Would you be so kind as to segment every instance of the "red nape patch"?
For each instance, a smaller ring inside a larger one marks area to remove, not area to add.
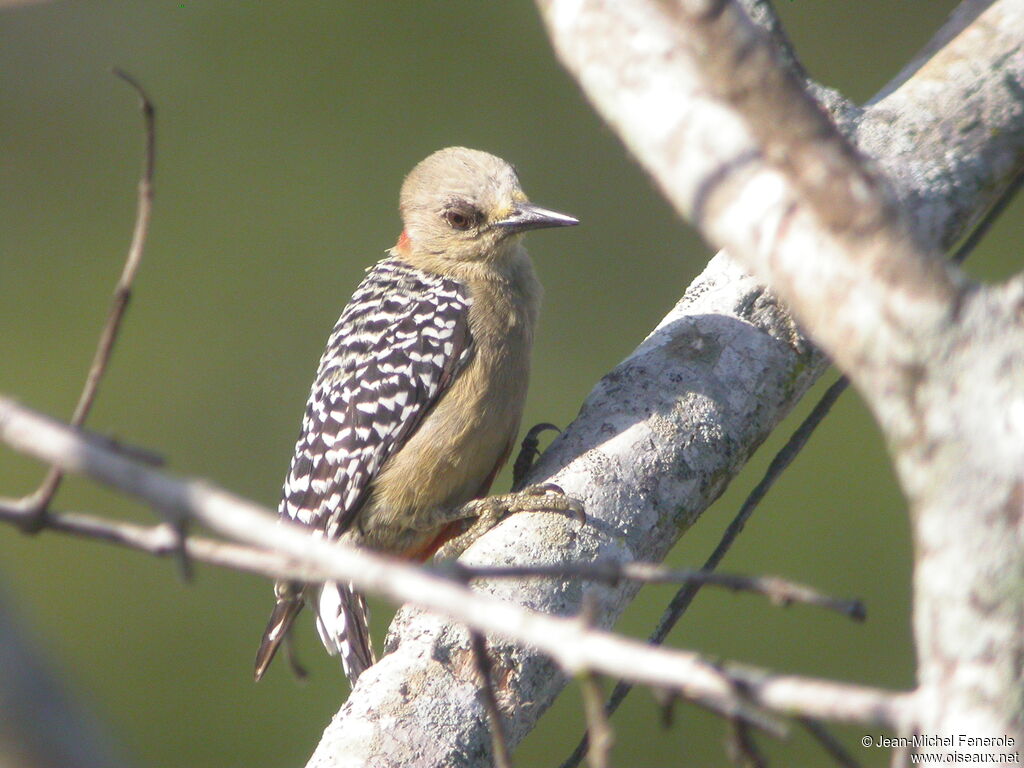
[[[407,250],[411,245],[411,241],[406,231],[403,230],[395,246],[396,249],[401,250]]]

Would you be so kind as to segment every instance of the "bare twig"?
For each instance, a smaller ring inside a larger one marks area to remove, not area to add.
[[[767,761],[757,744],[748,723],[739,720],[731,720],[730,725],[730,734],[727,740],[727,746],[730,757],[734,763],[742,768],[767,768]]]
[[[700,570],[673,569],[649,563],[609,561],[558,563],[548,565],[496,566],[468,566],[453,560],[435,566],[441,573],[452,572],[459,580],[542,577],[587,579],[612,584],[627,580],[649,584],[681,582],[694,589],[707,585],[722,587],[732,590],[750,592],[768,597],[773,603],[784,606],[794,603],[803,603],[834,611],[861,622],[867,614],[860,600],[833,598],[808,587],[775,577],[753,577],[716,573],[707,568]]]
[[[834,761],[838,765],[844,768],[860,768],[860,764],[847,752],[841,744],[822,723],[811,718],[797,717],[796,721],[800,723]]]
[[[471,649],[475,667],[480,680],[480,692],[490,724],[492,748],[495,768],[511,768],[511,758],[494,684],[492,665],[487,650],[485,637],[482,633],[470,630]]]
[[[781,729],[763,710],[868,724],[900,730],[906,726],[914,698],[905,694],[840,683],[771,673],[746,667],[714,665],[695,653],[653,647],[600,630],[583,628],[577,620],[538,613],[469,589],[394,558],[311,537],[303,526],[283,523],[270,510],[197,480],[182,480],[129,459],[88,438],[85,433],[50,419],[0,396],[0,439],[15,449],[67,471],[83,474],[145,500],[172,522],[189,516],[224,536],[271,551],[314,568],[332,580],[353,582],[358,588],[401,602],[408,602],[440,612],[477,630],[528,644],[547,654],[569,674],[590,670],[660,687],[674,688],[688,698],[729,717],[741,717],[777,733]]]
[[[762,478],[750,493],[737,513],[724,532],[719,542],[703,566],[703,571],[713,571],[722,561],[767,493],[804,447],[821,422],[827,415],[849,383],[845,377],[840,377],[825,392],[808,415],[774,457]],[[650,638],[650,642],[661,645],[692,602],[702,585],[697,582],[683,587],[670,603]]]
[[[153,526],[142,526],[128,522],[111,520],[87,514],[51,510],[47,518],[46,530],[63,533],[125,547],[159,557],[176,556],[180,545],[178,534],[168,522]],[[220,567],[257,574],[269,578],[293,578],[314,581],[320,577],[321,572],[294,559],[265,549],[190,535],[185,542],[187,556],[193,560]],[[20,525],[23,516],[30,513],[24,508],[0,501],[0,520]]]
[[[718,544],[703,566],[702,572],[714,571],[728,552],[763,498],[806,445],[811,436],[849,385],[849,380],[842,375],[825,392],[808,415],[775,456],[759,482],[745,500],[738,513],[726,529]],[[974,251],[1019,192],[1024,180],[1024,174],[1020,174],[1000,195],[949,258],[956,264],[963,263]],[[694,581],[683,586],[668,605],[649,641],[653,644],[661,644],[682,617],[705,582]],[[842,765],[857,765],[853,760],[819,723],[814,731],[810,721],[800,721],[816,736],[828,752]],[[606,705],[608,716],[614,714],[633,686],[621,680],[614,689]],[[573,753],[563,763],[561,768],[576,768],[587,753],[588,737],[584,734]],[[825,737],[831,739],[831,746],[825,741]]]
[[[124,71],[114,68],[113,73],[131,86],[139,96],[144,123],[145,143],[143,167],[138,187],[137,210],[132,239],[120,278],[115,288],[113,299],[105,324],[102,330],[86,380],[70,421],[71,426],[81,426],[85,421],[98,393],[99,386],[107,368],[131,294],[132,285],[144,252],[151,217],[156,146],[155,131],[155,107],[138,81]],[[24,499],[24,504],[32,513],[21,517],[22,528],[27,532],[38,532],[46,523],[46,511],[60,485],[62,474],[58,467],[52,467],[36,491]]]
[[[591,672],[587,671],[578,677],[587,725],[587,733],[589,741],[593,746],[589,761],[592,768],[610,768],[610,751],[614,741],[614,735],[603,705],[604,696],[599,677]],[[580,618],[585,627],[592,627],[594,622],[595,604],[591,593],[584,593]]]
[[[579,681],[587,724],[588,741],[592,746],[589,757],[590,768],[610,768],[610,751],[614,741],[614,735],[604,707],[604,697],[599,677],[592,673],[584,673],[579,677]]]
[[[832,609],[858,620],[863,619],[863,608],[859,601],[829,598],[807,587],[772,577],[748,577],[699,571],[674,570],[644,563],[610,564],[576,564],[499,567],[475,567],[453,562],[425,566],[430,571],[462,583],[481,578],[530,577],[582,578],[611,582],[627,579],[650,583],[672,583],[682,581],[762,594],[779,604],[800,602]],[[46,527],[51,530],[114,544],[162,557],[177,554],[181,537],[168,523],[149,527],[79,513],[50,511]],[[321,581],[329,575],[320,569],[277,556],[264,550],[192,536],[187,538],[185,551],[188,558],[212,565],[257,573],[272,578],[291,578],[306,581]],[[19,505],[0,501],[0,520],[20,525],[31,510]]]
[[[723,201],[742,195],[744,202],[763,201],[766,187],[752,187],[764,180],[752,163],[735,172],[731,159],[756,155],[791,173],[787,163],[800,162],[798,154],[782,148],[788,137],[803,144],[802,132],[815,133],[816,120],[806,108],[806,98],[780,97],[780,91],[797,91],[793,83],[780,82],[777,67],[760,65],[769,58],[763,45],[741,29],[733,37],[732,54],[723,54],[718,35],[729,25],[738,26],[732,3],[679,2],[674,4],[637,2],[610,4],[538,0],[559,54],[598,108],[657,180],[680,212],[690,212],[704,227],[709,239],[729,247],[734,256],[754,251],[765,254],[760,274],[770,276],[780,262],[780,242],[793,233],[798,211],[791,197],[779,195],[778,206],[719,205],[710,199],[721,191]],[[835,204],[836,196],[815,188],[820,183],[849,183],[848,191],[870,195],[858,172],[847,173],[851,154],[827,138],[820,158],[806,164],[805,173],[796,172],[793,186],[819,202],[808,207],[833,229],[837,222],[819,206]],[[722,136],[722,115],[707,109],[706,131],[698,132],[696,125],[703,118],[698,109],[664,110],[666,103],[696,104],[708,96],[709,90],[746,113],[742,129],[756,136],[757,142],[722,141],[718,156],[712,159],[705,144],[696,144],[693,136]],[[769,104],[788,105],[800,102],[802,128],[793,131],[789,118],[781,122],[758,110]],[[681,31],[669,14],[681,6],[698,16],[688,31]],[[849,210],[853,232],[872,220],[871,211],[856,213],[856,200]],[[983,121],[977,135],[1015,136],[1013,127],[991,127]],[[997,190],[1002,185],[1000,165],[995,164],[985,183]],[[824,301],[825,324],[838,316],[832,301]],[[905,182],[907,173],[897,162],[889,162],[888,169]],[[929,238],[930,222],[920,220],[917,229],[923,241]],[[946,199],[967,200],[971,198],[959,188]],[[841,182],[827,170],[834,164],[847,179]],[[636,77],[636,72],[662,72],[658,79]],[[895,134],[879,129],[879,147]],[[677,53],[669,66],[661,52],[669,50]],[[807,242],[806,238],[794,238],[794,253]],[[973,215],[977,207],[951,202]],[[969,53],[960,53],[954,61],[974,60]],[[759,75],[765,77],[767,88],[751,80]],[[917,216],[921,209],[910,200],[909,210]],[[816,140],[806,142],[806,151],[813,153]],[[883,247],[878,253],[891,259],[892,251]],[[982,113],[973,99],[969,113]],[[695,94],[693,101],[683,101],[681,93]],[[621,697],[625,689],[619,685],[612,698]],[[750,237],[735,237],[746,226]],[[710,63],[712,72],[695,76]],[[763,136],[784,124],[775,136]],[[689,173],[704,163],[699,173]],[[710,35],[707,26],[718,26]]]

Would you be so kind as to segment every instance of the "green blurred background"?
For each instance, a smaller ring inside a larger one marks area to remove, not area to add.
[[[107,72],[115,64],[141,79],[158,105],[159,157],[155,217],[131,312],[90,426],[162,452],[175,472],[201,475],[266,505],[275,505],[321,345],[365,266],[382,256],[398,235],[397,192],[404,173],[437,147],[459,144],[490,150],[515,162],[533,200],[578,215],[583,227],[529,237],[547,294],[526,421],[569,422],[592,385],[643,338],[707,261],[710,252],[664,203],[554,59],[533,4],[525,2],[146,2],[31,4],[0,10],[0,391],[62,418],[72,410],[130,237],[141,146],[140,121],[133,94]],[[301,765],[348,689],[304,620],[298,635],[311,680],[297,685],[280,665],[258,686],[251,682],[251,661],[271,603],[269,582],[200,566],[194,584],[182,585],[169,562],[53,534],[31,537],[0,527],[0,581],[22,622],[78,702],[101,720],[110,736],[138,766]],[[760,510],[723,567],[734,572],[777,574],[867,601],[870,619],[864,626],[800,607],[782,611],[750,597],[706,591],[671,639],[674,644],[782,670],[893,687],[913,685],[908,592],[910,557],[906,517],[875,427],[854,394],[849,394]],[[778,5],[805,64],[817,78],[862,102],[900,68],[954,7],[953,0],[785,0]],[[723,723],[683,704],[670,731],[662,730],[652,696],[640,690],[616,717],[616,765],[725,765]],[[698,565],[795,421],[790,419],[673,554],[675,565]],[[571,687],[516,753],[517,765],[557,766],[574,744],[583,718]],[[62,490],[56,506],[151,522],[152,512],[74,478]],[[1010,273],[1009,235],[1022,210],[1016,205],[968,267],[988,280]],[[0,495],[27,493],[42,475],[38,466],[0,447]],[[673,590],[649,587],[618,626],[645,637]],[[779,765],[823,765],[827,759],[798,731],[785,743],[764,742]],[[859,748],[860,728],[839,729],[853,754],[867,765],[888,765],[888,755]],[[382,635],[392,609],[377,605],[375,630]]]

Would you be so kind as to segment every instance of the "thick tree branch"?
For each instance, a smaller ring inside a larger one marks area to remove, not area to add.
[[[1024,712],[1017,696],[1022,679],[1024,609],[1018,597],[1024,577],[1019,539],[1024,510],[1024,425],[1022,401],[1024,280],[989,289],[974,286],[929,250],[955,241],[1024,168],[1024,41],[1024,3],[1000,0],[978,15],[975,3],[953,22],[963,29],[899,87],[866,111],[854,127],[857,143],[887,172],[891,191],[818,114],[764,40],[729,0],[682,0],[676,5],[639,0],[622,2],[550,0],[541,4],[557,48],[588,94],[675,204],[715,243],[725,246],[780,293],[809,331],[860,388],[885,430],[912,508],[917,551],[915,620],[926,714],[921,724],[935,733],[960,729],[1024,739]],[[893,192],[902,204],[902,217],[890,197]]]
[[[736,516],[727,528],[718,544],[703,566],[702,572],[714,571],[744,528],[746,523],[768,491],[806,444],[810,437],[842,393],[848,388],[849,380],[844,376],[833,383],[771,462],[763,477],[747,497]],[[958,247],[950,259],[957,264],[963,263],[987,234],[991,227],[1016,196],[1024,180],[1023,174],[1011,185]],[[667,607],[649,641],[656,645],[661,645],[683,615],[702,586],[702,583],[689,583],[680,588]],[[856,765],[820,724],[804,719],[801,723],[841,765]],[[618,682],[605,707],[608,715],[613,714],[625,699],[632,687],[628,682]],[[588,736],[584,734],[571,756],[562,764],[562,768],[576,768],[588,751]]]
[[[552,481],[586,504],[587,526],[548,516],[515,515],[477,542],[462,558],[469,565],[605,561],[660,561],[681,532],[710,504],[824,365],[810,352],[780,306],[757,283],[725,259],[716,259],[641,348],[596,387],[573,426],[542,456],[529,481]],[[465,634],[433,616],[410,610],[401,612],[392,627],[388,655],[362,678],[323,739],[312,764],[331,765],[332,755],[345,755],[355,764],[400,765],[414,758],[422,765],[477,765],[487,761],[489,738],[473,689],[459,674],[468,649]],[[503,673],[499,699],[514,746],[565,684],[565,678],[544,654],[492,638],[489,645]],[[544,583],[531,579],[485,583],[480,588],[510,601],[555,615],[574,615],[580,612],[583,589],[575,582]],[[594,588],[596,623],[607,628],[636,592],[636,585]],[[442,733],[422,734],[423,722],[446,722]],[[429,755],[414,751],[430,741]]]
[[[1019,104],[1019,56],[998,30],[981,29],[984,50],[954,55],[946,68],[924,68],[856,125],[861,146],[888,172],[910,218],[900,222],[856,157],[808,113],[797,111],[797,129],[818,148],[791,159],[783,136],[758,134],[727,100],[756,105],[747,92],[693,86],[692,44],[677,47],[680,31],[663,4],[631,0],[569,2],[554,0],[543,5],[554,38],[568,64],[674,201],[673,190],[695,211],[714,240],[723,231],[734,248],[771,279],[780,274],[787,298],[834,282],[851,287],[853,305],[863,296],[873,322],[887,303],[872,294],[862,266],[898,265],[882,275],[893,297],[911,311],[877,340],[882,347],[900,333],[916,339],[949,321],[943,298],[960,296],[960,279],[916,253],[916,243],[951,243],[1019,165],[1019,122],[988,103]],[[557,559],[659,560],[682,530],[694,521],[821,371],[824,359],[806,344],[783,308],[727,256],[719,255],[647,341],[594,389],[576,423],[541,461],[532,479],[551,479],[586,501],[591,525],[581,531],[559,520],[522,515],[506,522],[467,553],[469,562],[548,562]],[[231,517],[237,501],[197,483],[167,487],[152,472],[132,470],[119,479],[155,498],[176,524],[189,509],[227,535],[249,542],[266,534],[284,554],[393,597],[431,607],[456,601],[455,618],[509,639],[524,627],[544,635],[532,650],[505,641],[496,646],[499,705],[509,720],[512,744],[525,733],[564,683],[544,653],[568,670],[605,669],[588,656],[616,649],[579,643],[577,622],[523,612],[441,581],[415,581],[423,575],[341,550],[262,520]],[[408,610],[398,618],[390,642],[392,653],[366,674],[324,738],[312,764],[403,765],[414,751],[420,765],[476,765],[485,757],[487,732],[475,694],[466,633],[434,615]],[[913,699],[881,692],[733,670],[706,669],[696,656],[669,654],[705,703],[743,705],[730,695],[738,686],[755,701],[793,711],[810,702],[814,714],[908,727]],[[582,593],[576,584],[501,583],[484,584],[486,590],[548,613],[578,613]],[[597,590],[597,623],[608,627],[636,589],[629,584]],[[667,666],[654,649],[628,646],[633,680],[657,657],[659,672]],[[852,208],[834,211],[812,197],[836,183]],[[855,337],[841,364],[879,360],[861,337]],[[951,120],[963,122],[952,133],[946,117],[922,106],[949,100]],[[425,746],[420,723],[440,721],[447,727]],[[909,272],[922,285],[920,294],[892,257],[905,253]],[[856,250],[859,260],[838,273],[827,271]],[[882,110],[885,103],[906,105],[912,116]],[[703,181],[673,179],[691,166]],[[837,179],[822,179],[813,165],[837,171]],[[768,85],[793,92],[773,71]],[[814,254],[820,263],[799,263],[797,253]],[[957,75],[957,67],[979,75],[969,83]],[[713,113],[706,125],[691,111]],[[781,142],[763,153],[757,142]],[[99,473],[88,460],[75,468]],[[859,251],[857,237],[872,246]],[[906,225],[914,241],[899,234]]]

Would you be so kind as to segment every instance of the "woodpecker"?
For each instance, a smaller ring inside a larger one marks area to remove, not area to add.
[[[460,506],[485,495],[513,447],[520,424],[530,368],[530,356],[542,291],[521,237],[526,230],[576,225],[578,219],[529,203],[512,165],[488,153],[454,146],[434,153],[418,164],[405,179],[399,196],[403,231],[388,256],[371,267],[343,311],[328,340],[311,391],[279,507],[280,517],[311,527],[316,535],[422,562],[466,526]],[[316,601],[316,628],[328,653],[339,656],[351,684],[374,661],[365,600],[350,584],[276,582],[276,604],[255,660],[255,678],[259,681],[306,600]]]

